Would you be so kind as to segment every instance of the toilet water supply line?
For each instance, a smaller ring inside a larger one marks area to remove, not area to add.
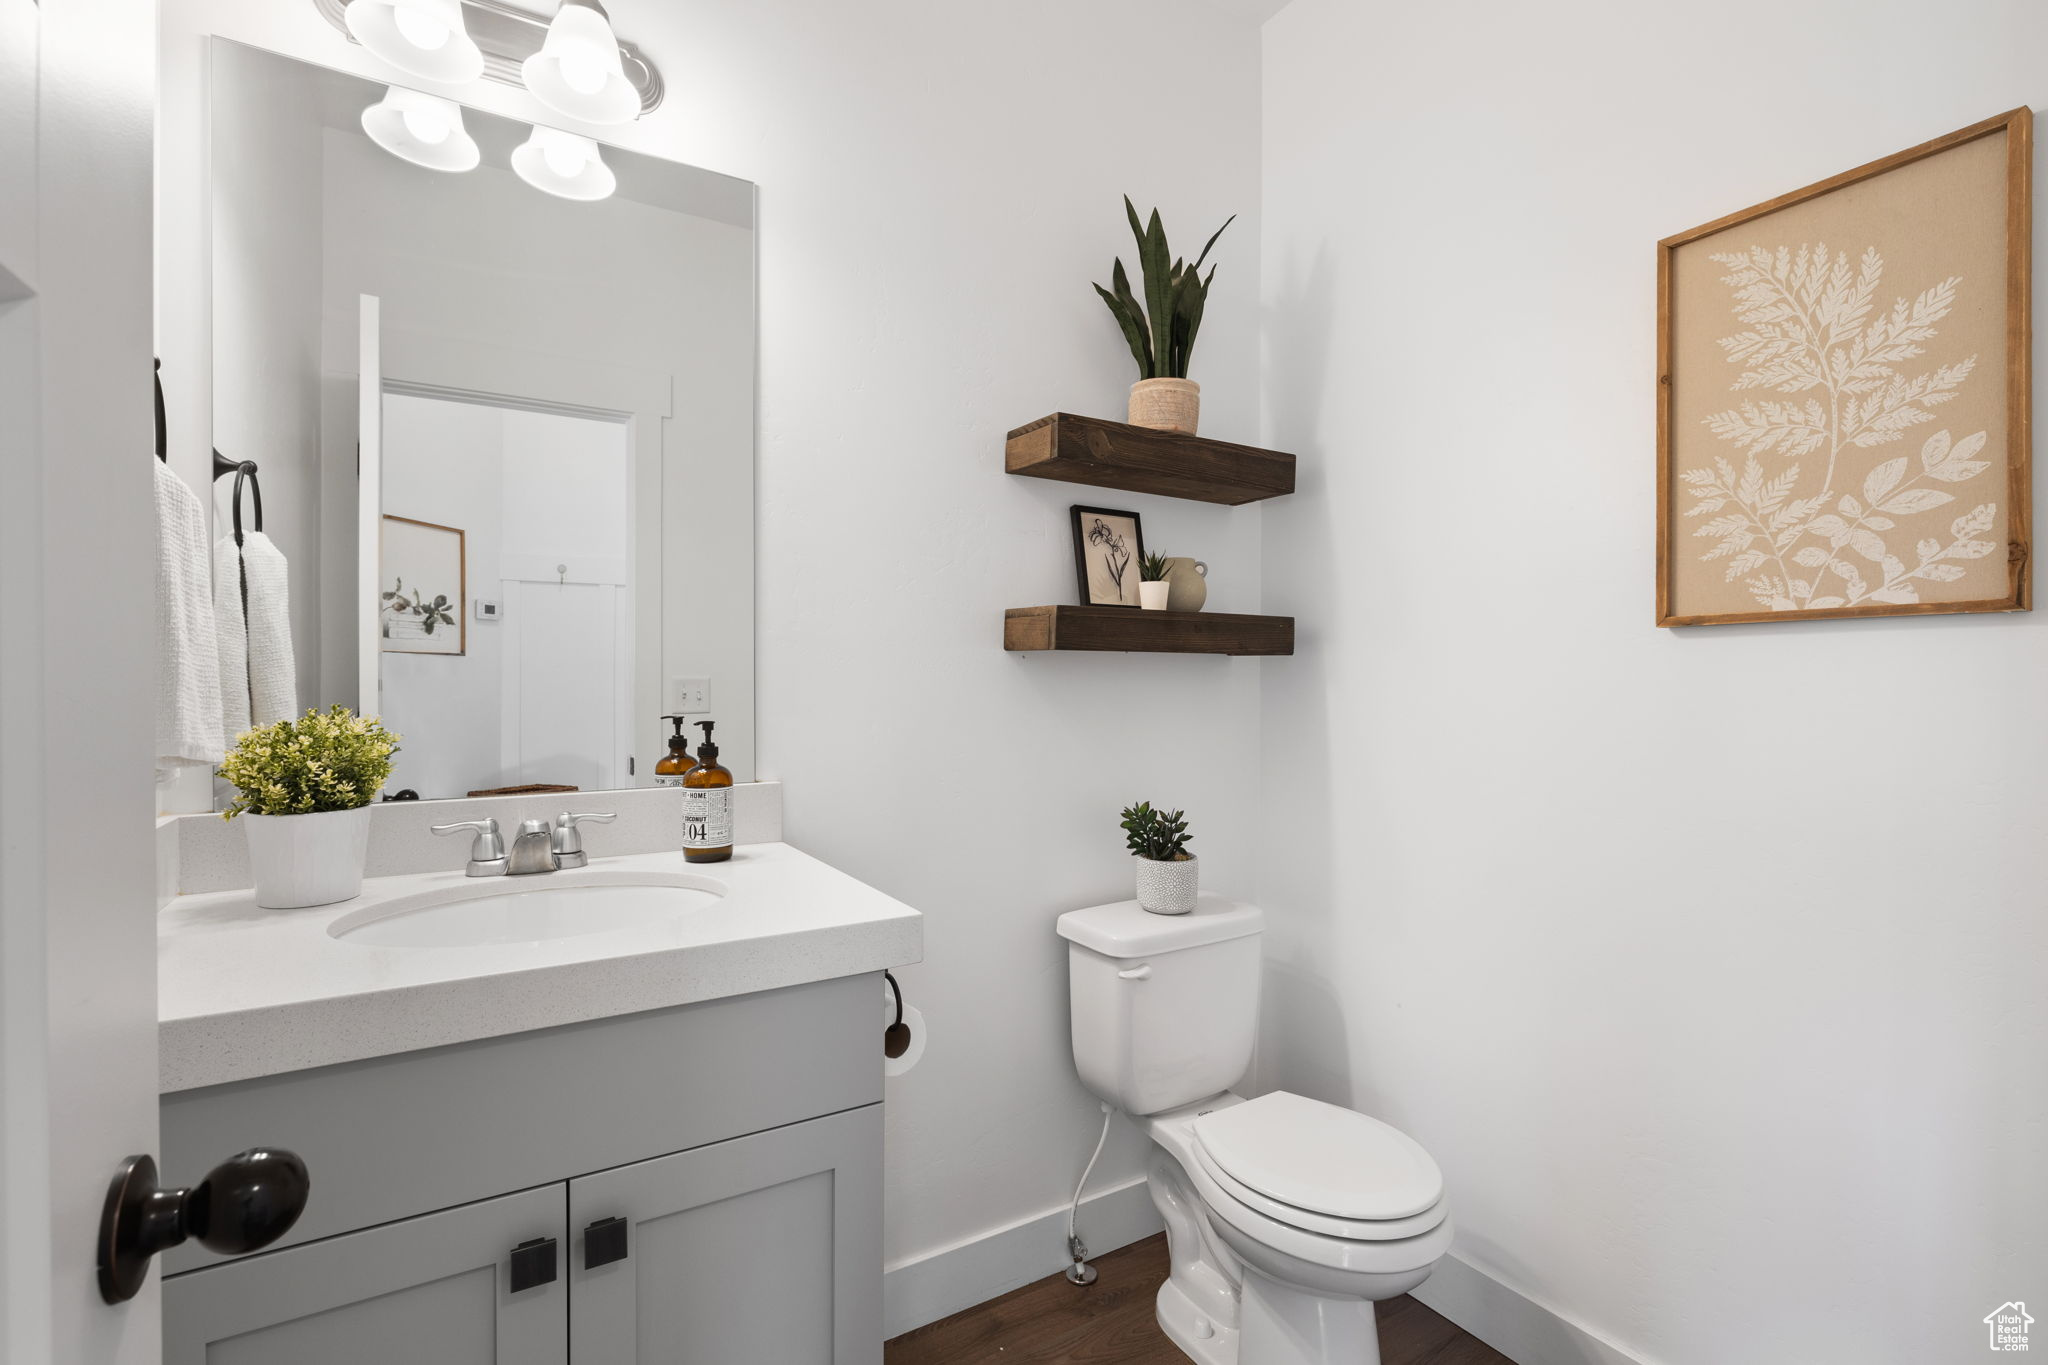
[[[1088,1253],[1077,1232],[1078,1210],[1086,1183],[1103,1150],[1114,1114],[1112,1106],[1105,1102],[1100,1105],[1103,1113],[1103,1125],[1098,1140],[1077,1184],[1070,1211],[1067,1245],[1072,1262],[1065,1273],[1068,1280],[1078,1286],[1092,1285],[1097,1277],[1097,1270],[1087,1263]]]

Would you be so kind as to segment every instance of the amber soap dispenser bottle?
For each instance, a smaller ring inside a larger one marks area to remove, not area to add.
[[[732,773],[716,762],[719,750],[712,737],[714,721],[697,722],[705,734],[698,748],[698,762],[682,778],[684,801],[683,847],[687,862],[715,862],[729,860],[733,849]]]
[[[684,731],[686,716],[678,713],[662,717],[672,723],[673,733],[668,742],[668,753],[656,763],[654,781],[656,786],[669,787],[681,787],[685,776],[693,765]]]

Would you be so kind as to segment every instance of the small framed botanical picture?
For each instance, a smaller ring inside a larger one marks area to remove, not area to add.
[[[456,655],[466,654],[466,619],[463,608],[466,595],[466,535],[461,529],[386,514],[382,520],[380,599],[381,652]]]
[[[1072,507],[1075,559],[1080,598],[1082,604],[1139,607],[1140,560],[1144,557],[1140,519],[1138,513],[1077,505]]]

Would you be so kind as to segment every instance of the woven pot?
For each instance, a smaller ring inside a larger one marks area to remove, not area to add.
[[[1159,378],[1138,381],[1132,385],[1129,398],[1128,420],[1130,425],[1191,435],[1196,434],[1200,407],[1200,388],[1197,382],[1180,378]]]
[[[1199,867],[1197,857],[1190,856],[1182,860],[1161,862],[1139,857],[1133,859],[1136,869],[1136,897],[1142,910],[1161,915],[1177,915],[1189,913],[1196,907]]]

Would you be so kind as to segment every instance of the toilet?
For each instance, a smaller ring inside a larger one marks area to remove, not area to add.
[[[1157,1297],[1157,1321],[1184,1353],[1202,1365],[1375,1365],[1380,1360],[1373,1304],[1421,1284],[1449,1248],[1454,1233],[1439,1169],[1422,1146],[1389,1125],[1354,1111],[1282,1091],[1247,1099],[1230,1091],[1250,1065],[1258,1018],[1263,912],[1256,907],[1204,894],[1189,915],[1155,916],[1129,901],[1072,911],[1058,918],[1058,933],[1068,941],[1073,1052],[1081,1078],[1092,1092],[1136,1121],[1151,1139],[1148,1189],[1166,1224],[1171,1270]]]

